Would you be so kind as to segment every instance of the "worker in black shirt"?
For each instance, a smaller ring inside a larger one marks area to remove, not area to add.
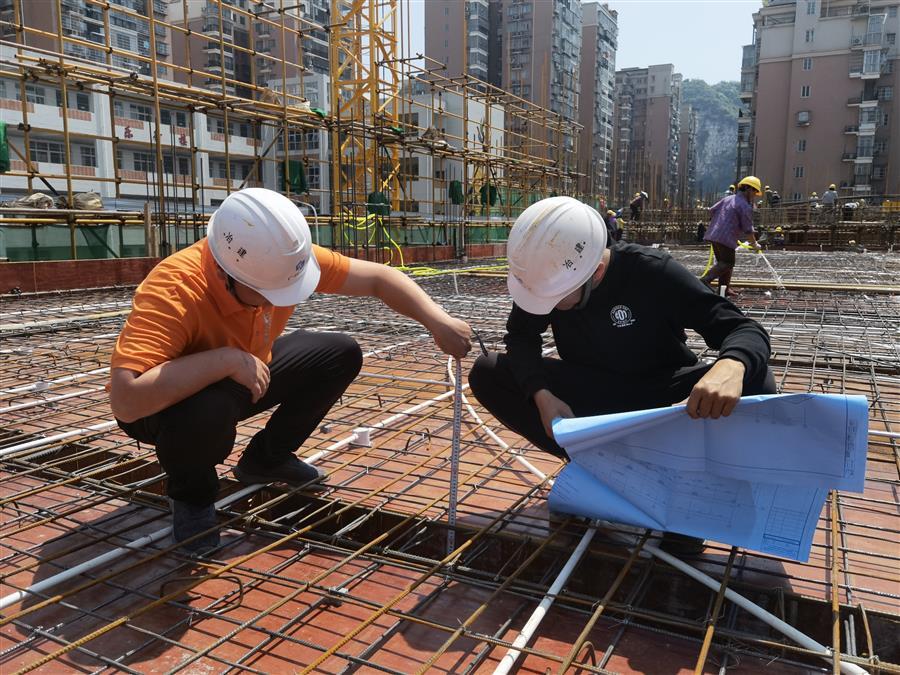
[[[567,460],[566,452],[552,438],[553,419],[655,408],[686,402],[686,413],[693,418],[717,418],[730,415],[741,395],[775,393],[774,379],[767,366],[770,350],[767,332],[756,322],[743,315],[730,301],[715,294],[668,254],[653,248],[620,243],[606,249],[607,230],[597,211],[571,197],[554,197],[537,202],[520,214],[508,238],[509,287],[514,303],[507,322],[506,353],[480,356],[468,375],[473,394],[499,421],[545,451]],[[694,329],[719,356],[713,363],[700,362],[686,344],[687,328]],[[550,326],[559,358],[542,356],[543,332]]]

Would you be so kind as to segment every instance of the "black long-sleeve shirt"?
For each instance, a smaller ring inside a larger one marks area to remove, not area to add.
[[[612,248],[608,269],[583,310],[554,310],[548,315],[532,315],[514,304],[507,323],[507,333],[504,339],[516,379],[528,396],[549,385],[541,364],[542,333],[551,325],[559,357],[565,361],[592,367],[627,377],[653,376],[698,363],[698,357],[686,346],[686,328],[699,332],[709,347],[719,351],[719,358],[734,358],[746,366],[745,382],[764,372],[770,353],[769,337],[761,325],[744,315],[730,302],[714,293],[667,253],[639,245],[618,243]]]

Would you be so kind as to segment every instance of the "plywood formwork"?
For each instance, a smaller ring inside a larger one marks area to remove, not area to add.
[[[323,672],[488,672],[496,667],[591,526],[548,514],[548,485],[562,465],[496,424],[471,398],[463,410],[455,551],[446,553],[453,409],[452,369],[419,325],[389,313],[371,300],[316,296],[297,311],[288,328],[352,333],[366,353],[362,372],[300,452],[328,472],[328,489],[317,494],[275,486],[243,491],[228,471],[265,416],[241,425],[234,453],[222,468],[221,547],[205,559],[189,559],[172,548],[162,475],[152,450],[120,433],[111,416],[104,388],[110,351],[129,307],[129,289],[5,297],[0,304],[0,505],[2,509],[0,667],[5,672],[114,671]],[[785,282],[813,279],[839,287],[852,277],[858,290],[745,289],[739,304],[772,335],[772,366],[781,392],[863,393],[870,401],[869,461],[864,495],[835,493],[821,515],[809,563],[801,564],[713,543],[691,564],[776,615],[870,672],[900,672],[900,594],[898,508],[900,407],[900,307],[895,293],[866,293],[863,285],[897,284],[898,257],[890,254],[829,256],[785,252],[769,256]],[[833,667],[706,588],[640,550],[659,536],[611,525],[598,528],[577,567],[516,664],[520,672],[777,672],[815,672]],[[450,311],[470,322],[490,349],[500,349],[509,302],[503,277],[475,276],[447,267],[442,275],[416,278]],[[53,576],[148,536],[154,541],[53,585]],[[768,282],[769,269],[742,257],[735,277]],[[675,255],[698,273],[704,262],[701,252],[676,250]],[[371,448],[352,444],[357,427],[371,427]],[[688,341],[702,356],[712,356],[697,335]]]

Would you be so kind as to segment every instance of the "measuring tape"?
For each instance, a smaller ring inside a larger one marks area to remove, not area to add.
[[[455,359],[455,380],[453,412],[453,422],[451,448],[451,469],[449,499],[447,550],[448,556],[455,548],[455,531],[457,511],[457,499],[460,449],[462,393],[462,368],[460,359]]]

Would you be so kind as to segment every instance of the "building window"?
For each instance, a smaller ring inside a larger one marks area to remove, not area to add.
[[[449,7],[445,7],[445,16],[448,16],[449,14]]]
[[[133,152],[133,171],[153,172],[155,164],[154,158],[151,153],[141,152]]]
[[[873,167],[872,178],[878,180],[884,179],[886,174],[886,168],[882,166]]]
[[[795,166],[794,169],[794,178],[803,178],[804,176],[804,167],[802,166]]]
[[[118,33],[116,35],[116,44],[117,48],[128,51],[132,51],[132,46],[131,37],[126,34]]]
[[[178,173],[181,175],[188,175],[191,173],[190,166],[190,162],[188,157],[178,157]]]
[[[812,70],[812,58],[810,57],[804,57],[802,63],[802,68],[804,71],[808,71]]]
[[[887,33],[886,36],[886,40],[888,44],[892,44],[892,45],[896,43],[896,33]]]
[[[816,4],[815,0],[808,0],[807,3],[807,15],[815,15],[816,11]]]
[[[812,43],[814,40],[814,29],[807,29],[805,32],[805,42],[808,43]]]
[[[136,104],[129,104],[129,115],[130,119],[145,121],[149,122],[152,118],[152,112],[149,106],[147,106]]]
[[[797,124],[805,126],[810,124],[811,119],[810,115],[810,111],[806,110],[802,111],[797,111]]]
[[[890,6],[888,9],[888,16],[892,18],[893,18],[897,17],[897,13],[898,7],[896,6]]]
[[[882,115],[881,122],[881,126],[888,126],[889,122],[889,113],[887,112],[883,112]]]
[[[883,101],[887,101],[892,100],[893,96],[893,86],[883,86],[878,89],[878,99]]]
[[[71,110],[76,110],[90,112],[90,95],[83,92],[77,92],[67,91],[67,98],[68,108]],[[62,93],[59,89],[55,91],[57,107],[62,107]]]
[[[35,86],[37,85],[26,84],[25,91],[26,89],[26,101],[35,104],[45,104],[45,91],[43,87]],[[17,91],[17,100],[19,100],[19,96]]]
[[[801,200],[802,199],[802,195],[798,192],[794,192],[792,196],[792,201],[796,202]]]
[[[806,150],[806,139],[801,139],[797,141],[797,151],[800,152],[805,152]]]
[[[32,140],[29,144],[30,152],[32,161],[41,162],[48,162],[52,164],[65,164],[65,151],[63,143],[48,141],[38,141]]]
[[[448,40],[444,40],[444,48],[448,48]]]
[[[82,166],[93,167],[97,166],[96,154],[94,146],[80,146],[80,155],[81,161],[80,163]]]
[[[801,92],[800,94],[801,98],[809,98],[810,94],[810,85],[802,85],[801,88]]]

